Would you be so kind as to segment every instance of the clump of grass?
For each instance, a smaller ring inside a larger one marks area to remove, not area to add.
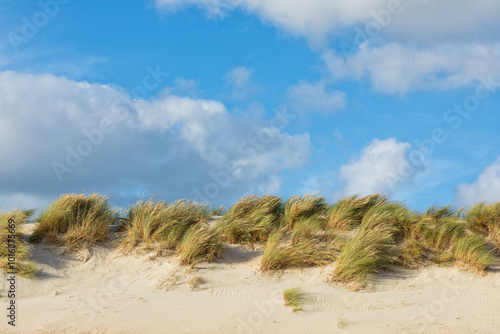
[[[285,306],[292,307],[294,312],[297,312],[302,310],[306,302],[306,298],[305,295],[300,288],[296,287],[294,288],[290,288],[284,291],[284,296]]]
[[[180,200],[168,205],[163,201],[155,201],[149,199],[145,201],[140,201],[130,208],[125,226],[126,234],[120,246],[125,250],[134,248],[141,242],[147,247],[151,246],[158,247],[158,253],[165,249],[174,250],[179,257],[180,263],[184,265],[193,265],[204,259],[210,261],[220,257],[222,246],[219,235],[216,230],[210,227],[207,223],[209,219],[214,212],[210,207],[187,200]]]
[[[366,212],[377,203],[384,203],[388,198],[379,194],[374,195],[370,195],[360,198],[356,196],[346,197],[343,198],[329,208],[326,217],[326,224],[330,227],[341,230],[345,230],[351,227],[361,224],[362,219]]]
[[[463,237],[467,234],[465,222],[449,216],[448,217],[442,218],[437,221],[433,227],[429,228],[424,232],[427,241],[431,249],[435,251],[447,252],[453,249],[457,241]]]
[[[107,240],[109,236],[108,226],[114,224],[117,219],[117,215],[110,207],[108,201],[108,197],[95,194],[88,196],[81,194],[66,194],[56,200],[44,211],[38,216],[36,220],[38,224],[30,240],[33,242],[39,242],[46,238],[51,242],[61,243],[70,249],[81,247],[90,247]]]
[[[261,271],[273,270],[297,267],[324,265],[334,260],[334,253],[324,243],[320,243],[315,239],[303,239],[299,240],[294,243],[289,243],[285,230],[280,230],[271,233],[268,239],[261,262]]]
[[[218,222],[216,227],[219,231],[224,241],[231,243],[242,243],[251,246],[258,242],[265,242],[272,231],[279,227],[280,223],[280,218],[283,202],[280,197],[267,195],[260,197],[253,195],[241,199],[230,208]]]
[[[292,230],[297,222],[301,219],[306,218],[314,218],[318,220],[318,222],[322,222],[327,209],[327,204],[325,198],[314,194],[305,194],[307,195],[300,196],[296,195],[291,197],[285,202],[282,219],[282,226],[286,226],[288,229]]]
[[[465,220],[467,221],[467,225],[470,231],[474,233],[489,237],[496,247],[496,248],[500,250],[500,203],[491,204],[489,205],[483,202],[471,207],[465,214]]]
[[[194,290],[199,288],[201,285],[205,283],[205,282],[202,277],[198,276],[194,276],[196,277],[192,277],[188,280],[188,284],[190,288],[190,290]]]
[[[477,235],[469,235],[459,239],[456,243],[454,251],[454,255],[458,263],[471,269],[478,274],[483,275],[489,267],[497,261],[497,260],[494,256],[488,249],[486,240],[482,237]]]
[[[364,216],[361,224],[355,235],[348,241],[342,249],[338,257],[336,265],[331,275],[331,280],[337,282],[345,283],[352,282],[356,284],[355,288],[360,288],[364,287],[373,274],[379,272],[387,267],[395,261],[395,236],[396,230],[392,218],[388,212],[377,212],[374,211]]]
[[[192,226],[187,230],[179,244],[177,251],[181,265],[193,265],[204,259],[209,262],[213,261],[221,256],[222,244],[218,235],[215,230],[209,227],[204,223],[199,223]]]
[[[33,211],[27,211],[14,210],[8,211],[0,212],[0,266],[4,271],[15,272],[21,276],[27,278],[34,278],[38,272],[38,268],[33,262],[29,261],[32,253],[32,247],[22,239],[22,234],[19,230],[22,225],[27,223],[29,216],[33,214]],[[9,255],[12,255],[11,250],[15,248],[15,261],[11,261],[9,265]],[[13,247],[9,247],[9,240],[11,240],[10,244],[15,246]],[[13,220],[14,224],[9,223],[9,220]],[[14,225],[15,227],[15,234],[14,231]]]
[[[202,204],[195,203],[188,200],[180,200],[168,205],[163,201],[155,201],[149,199],[139,201],[129,209],[127,221],[125,225],[126,235],[122,242],[122,248],[127,249],[133,248],[141,242],[147,246],[152,243],[160,243],[162,247],[170,249],[176,249],[187,231],[192,226],[198,223],[209,219],[211,213],[210,208]]]

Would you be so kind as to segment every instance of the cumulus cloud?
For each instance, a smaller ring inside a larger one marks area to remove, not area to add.
[[[385,140],[375,139],[363,149],[359,157],[352,162],[341,166],[338,175],[338,181],[343,184],[343,188],[340,192],[338,196],[355,195],[353,194],[365,195],[377,193],[391,193],[400,186],[411,181],[417,170],[409,168],[410,164],[408,160],[408,150],[411,144],[403,142],[399,142],[394,138],[390,138]]]
[[[310,112],[316,112],[324,114],[331,114],[337,111],[345,108],[346,102],[346,96],[345,92],[337,91],[338,90],[327,91],[324,82],[319,82],[312,84],[306,82],[302,82],[289,88],[287,94],[287,99],[288,103],[293,110],[299,113]]]
[[[498,61],[500,54],[500,43],[488,45],[484,44],[464,45],[449,45],[417,49],[394,43],[381,46],[373,46],[364,42],[354,54],[343,54],[331,50],[324,53],[323,58],[329,73],[336,79],[367,80],[376,91],[388,93],[405,93],[412,90],[452,89],[469,86],[476,83],[479,78],[485,78],[489,75],[500,76],[500,65]]]
[[[500,200],[500,157],[493,164],[485,168],[474,183],[470,184],[463,183],[458,186],[456,190],[456,201],[461,205],[467,205],[465,206],[476,204],[483,201],[488,203],[499,202]]]
[[[212,15],[218,15],[236,9],[240,9],[247,12],[257,14],[261,19],[295,35],[301,35],[314,42],[322,41],[327,35],[372,22],[380,21],[381,13],[385,12],[392,13],[384,25],[384,33],[393,38],[406,41],[410,39],[420,42],[436,42],[453,39],[462,40],[479,39],[488,37],[497,39],[500,23],[497,18],[500,11],[500,2],[488,0],[442,0],[438,1],[418,0],[304,0],[155,0],[157,7],[166,10],[172,10],[193,5],[202,8]]]
[[[280,185],[280,171],[302,165],[307,159],[310,143],[308,133],[292,135],[286,132],[287,123],[293,122],[293,116],[281,111],[274,119],[249,118],[245,115],[233,116],[221,102],[170,95],[152,100],[132,99],[118,87],[76,81],[50,75],[28,75],[11,72],[0,72],[0,153],[3,159],[0,168],[1,200],[0,207],[17,206],[23,196],[31,203],[44,203],[62,193],[97,191],[111,196],[114,201],[121,204],[137,199],[137,195],[155,193],[165,199],[194,198],[220,203],[241,195],[266,189],[271,185],[274,191]]]
[[[327,67],[336,78],[365,79],[379,92],[394,93],[404,93],[414,90],[453,89],[472,85],[479,76],[492,73],[500,75],[500,66],[497,60],[500,55],[500,46],[498,37],[500,33],[500,21],[498,17],[500,2],[488,0],[442,0],[436,1],[420,0],[280,0],[154,0],[159,9],[170,10],[192,6],[201,8],[211,14],[226,13],[236,9],[259,16],[262,20],[296,36],[303,36],[316,47],[326,48],[329,35],[342,45],[348,44],[355,51],[345,55],[332,51],[325,52],[324,59]]]

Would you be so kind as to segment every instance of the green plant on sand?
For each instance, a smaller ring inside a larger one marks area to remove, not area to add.
[[[28,218],[34,212],[30,211],[13,210],[0,212],[0,267],[7,272],[17,272],[21,277],[31,278],[35,277],[38,272],[38,268],[33,262],[29,261],[32,253],[32,246],[25,242],[22,238],[22,234],[20,231],[21,226],[27,223]],[[14,261],[9,261],[9,256],[11,256],[14,255],[15,257]]]
[[[33,242],[39,242],[46,238],[49,242],[60,243],[71,249],[82,247],[90,247],[108,240],[109,236],[109,225],[113,225],[117,219],[117,215],[110,207],[108,201],[108,197],[95,194],[88,196],[81,194],[65,194],[56,200],[45,210],[38,216],[36,220],[38,224],[30,240]]]

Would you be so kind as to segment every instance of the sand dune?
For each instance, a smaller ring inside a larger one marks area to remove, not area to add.
[[[329,267],[287,270],[270,275],[261,273],[259,267],[261,250],[251,250],[241,245],[225,246],[222,260],[211,264],[201,263],[192,269],[179,265],[175,256],[156,257],[154,252],[123,255],[112,247],[98,248],[91,252],[66,253],[63,249],[41,243],[35,246],[34,259],[41,264],[42,272],[36,280],[18,279],[18,309],[17,326],[13,330],[4,319],[0,326],[0,333],[273,333],[500,333],[500,269],[498,265],[484,278],[455,268],[428,267],[417,271],[399,271],[378,276],[366,292],[353,292],[326,282]],[[284,306],[283,291],[291,287],[302,287],[309,299],[303,311],[294,313],[290,308]],[[0,304],[7,305],[5,273],[2,276]],[[204,282],[197,287],[190,286],[193,277],[201,277]],[[347,326],[341,329],[338,323],[343,323]]]

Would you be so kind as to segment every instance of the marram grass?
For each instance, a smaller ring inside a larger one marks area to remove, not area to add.
[[[357,289],[364,287],[373,274],[377,273],[386,268],[395,261],[395,237],[396,229],[393,224],[393,220],[389,213],[378,213],[378,212],[364,216],[361,224],[355,235],[349,240],[348,240],[337,258],[336,265],[331,275],[331,281],[343,283],[354,283]]]
[[[305,295],[301,289],[297,287],[293,288],[290,288],[284,291],[283,297],[285,302],[285,306],[290,307],[292,307],[294,312],[297,312],[302,310],[307,300],[306,299]]]
[[[334,260],[335,256],[334,252],[324,243],[320,243],[315,239],[302,239],[293,243],[289,242],[287,234],[283,229],[272,233],[269,237],[265,247],[261,262],[261,270],[265,271],[270,270],[274,270],[298,267],[319,266],[328,264]]]
[[[130,207],[125,218],[118,218],[118,213],[110,208],[107,197],[95,194],[91,196],[68,194],[60,197],[37,217],[38,225],[31,238],[32,243],[44,240],[65,245],[69,248],[90,247],[105,241],[110,237],[108,226],[122,220],[120,247],[127,251],[140,246],[155,247],[160,251],[168,249],[176,253],[181,264],[193,265],[201,261],[212,261],[221,257],[223,243],[233,243],[253,246],[257,243],[265,245],[260,268],[264,271],[291,268],[335,264],[330,276],[331,281],[351,283],[356,287],[363,287],[376,274],[388,268],[416,268],[427,264],[456,265],[483,275],[497,261],[500,248],[500,203],[490,204],[480,203],[466,210],[456,210],[449,206],[432,206],[421,214],[414,212],[401,203],[388,200],[387,196],[376,194],[363,197],[346,197],[331,206],[322,196],[311,194],[293,196],[284,201],[280,197],[270,195],[245,197],[234,203],[216,223],[213,215],[220,216],[225,211],[186,200],[169,203],[150,199],[139,201]],[[32,248],[18,236],[18,271],[27,276],[34,275],[36,269],[28,260]],[[30,213],[14,210],[0,215],[0,240],[5,239],[5,222],[8,214],[23,224]],[[0,265],[5,268],[5,240],[0,245]]]
[[[454,250],[454,255],[457,263],[470,269],[478,274],[483,275],[489,267],[497,261],[493,254],[488,249],[486,241],[483,237],[476,235],[469,235],[459,239],[456,243]]]
[[[290,197],[285,203],[282,218],[282,226],[284,226],[291,230],[300,219],[314,218],[321,222],[323,221],[328,206],[325,198],[314,194],[307,194],[302,196],[298,195]]]
[[[198,224],[191,226],[186,232],[180,242],[177,251],[181,265],[193,265],[202,260],[206,260],[207,262],[211,262],[221,257],[222,245],[219,237],[215,231],[215,230],[209,227],[204,223],[198,223]]]
[[[0,267],[5,271],[13,271],[17,273],[22,277],[31,278],[35,277],[38,272],[38,268],[33,262],[29,261],[32,253],[32,246],[25,242],[22,238],[23,234],[19,231],[22,225],[26,224],[29,217],[32,213],[32,211],[27,211],[13,210],[0,212]],[[11,255],[11,249],[15,249],[15,261],[9,264],[9,255]],[[14,248],[9,246],[8,240],[10,235],[14,235],[14,241],[9,243],[16,246]],[[9,223],[10,218],[15,222],[15,233],[13,234],[13,230]]]
[[[271,232],[279,227],[283,203],[280,197],[267,195],[260,197],[253,195],[241,199],[230,208],[218,222],[216,228],[219,232],[223,240],[233,244],[240,243],[252,246],[256,243],[261,242],[265,242]]]
[[[220,257],[222,246],[219,235],[215,229],[208,226],[207,222],[212,215],[221,212],[205,205],[192,202],[188,200],[180,200],[170,204],[162,201],[149,200],[138,202],[130,208],[125,225],[125,236],[122,240],[121,246],[124,250],[136,248],[141,242],[146,246],[155,245],[160,249],[168,249],[175,250],[181,264],[193,265],[203,259],[210,261]]]
[[[484,203],[478,203],[465,212],[465,220],[467,221],[467,225],[470,231],[476,234],[480,234],[488,237],[495,245],[498,250],[500,250],[500,203],[488,204]]]
[[[387,197],[377,194],[371,195],[360,198],[356,196],[344,197],[330,207],[327,212],[326,217],[326,224],[331,227],[336,229],[343,230],[359,226],[366,212],[376,204],[382,203],[386,201]]]
[[[60,243],[71,249],[82,247],[92,247],[109,239],[109,225],[113,225],[117,219],[117,215],[110,207],[108,201],[108,197],[95,194],[88,196],[81,194],[66,194],[56,200],[44,211],[38,216],[36,220],[38,224],[30,240],[33,242],[39,242],[45,239],[50,242]]]

